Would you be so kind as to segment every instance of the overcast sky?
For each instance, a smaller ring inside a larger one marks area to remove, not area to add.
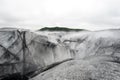
[[[48,26],[64,26],[72,28],[81,28],[93,30],[105,29],[112,28],[120,28],[120,0],[0,0],[0,27],[19,27],[23,28],[36,29]]]

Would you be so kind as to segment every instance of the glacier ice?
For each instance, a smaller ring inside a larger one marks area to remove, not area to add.
[[[20,73],[25,75],[29,74],[33,75],[32,76],[31,80],[119,80],[120,78],[120,38],[119,33],[120,35],[120,30],[118,29],[109,30],[95,31],[91,31],[71,32],[57,32],[39,31],[41,32],[36,31],[32,31],[21,29],[0,29],[0,52],[1,50],[0,57],[0,76],[7,75],[7,74]],[[24,49],[23,47],[24,44]]]
[[[120,30],[118,29],[114,30],[111,30],[95,31],[94,32],[90,31],[77,32],[65,33],[60,39],[60,43],[64,44],[67,48],[69,48],[71,55],[74,59],[74,60],[67,61],[55,67],[44,72],[33,78],[33,80],[119,80],[120,78],[120,38],[119,33],[120,35]]]

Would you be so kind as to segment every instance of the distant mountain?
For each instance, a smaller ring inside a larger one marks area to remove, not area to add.
[[[85,31],[85,29],[74,29],[62,27],[45,27],[38,30],[39,31],[68,31],[66,32],[71,31]]]

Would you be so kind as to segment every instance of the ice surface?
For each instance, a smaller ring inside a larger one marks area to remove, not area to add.
[[[91,32],[93,31],[74,32],[65,33],[65,34],[61,36],[60,40],[60,44],[62,44],[67,47],[70,51],[71,55],[74,59],[75,60],[68,61],[61,64],[46,71],[33,78],[32,80],[119,80],[120,78],[120,35],[120,31],[119,29],[117,30],[109,30],[97,31]]]
[[[5,74],[10,74],[19,72],[22,74],[26,74],[32,72],[33,76],[35,72],[41,70],[43,70],[42,71],[31,79],[32,80],[119,80],[120,78],[120,31],[119,29],[113,30],[93,31],[70,32],[53,32],[45,31],[41,32],[35,31],[37,32],[27,30],[11,29],[0,29],[0,52],[1,50],[0,57],[0,76],[1,76]],[[25,38],[26,42],[25,53],[24,55],[23,44],[23,33],[25,30]]]
[[[109,55],[114,56],[120,52],[120,38],[119,33],[120,35],[120,30],[107,30],[103,31],[99,31],[93,32],[87,31],[89,32],[83,32],[75,33],[70,35],[66,35],[62,37],[61,41],[64,42],[64,45],[65,43],[67,47],[68,45],[70,49],[73,50],[75,58],[83,58],[94,55]]]
[[[39,33],[27,30],[11,29],[1,29],[0,36],[0,52],[1,50],[0,59],[0,76],[8,74],[16,73],[20,72],[22,74],[26,74],[32,71],[37,71],[35,70],[41,69],[50,65],[55,64],[53,63],[58,63],[71,58],[71,55],[69,49],[64,46],[63,44],[59,44],[53,41],[52,43],[51,38],[44,34],[45,35],[43,35]],[[26,43],[23,43],[24,38],[23,37],[23,33],[25,30],[25,39]],[[23,45],[27,44],[26,45],[24,48],[26,50],[23,50],[23,46]],[[26,52],[23,52],[24,51]]]

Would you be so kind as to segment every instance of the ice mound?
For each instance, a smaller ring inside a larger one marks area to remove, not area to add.
[[[115,57],[120,57],[120,38],[119,33],[120,35],[120,30],[106,30],[104,31],[100,31],[90,32],[92,31],[82,32],[76,33],[69,35],[63,36],[63,38],[61,39],[64,44],[70,48],[71,52],[73,55],[73,57],[78,58],[76,59],[83,58],[87,57],[92,56],[107,55]]]
[[[36,32],[32,32],[28,30],[18,29],[0,29],[0,62],[0,76],[6,75],[9,74],[20,73],[24,75],[26,75],[35,71],[51,65],[57,63],[59,63],[63,61],[71,58],[71,56],[69,50],[70,49],[65,48],[65,46],[61,44],[58,44],[50,42],[47,36],[38,34]]]
[[[112,30],[94,31],[95,32],[89,31],[77,32],[67,33],[60,38],[60,42],[66,46],[68,48],[69,48],[71,55],[74,59],[75,60],[70,60],[60,64],[46,71],[45,71],[32,79],[33,80],[119,80],[120,78],[120,38],[119,33],[120,35],[120,31],[119,29],[117,30]]]

